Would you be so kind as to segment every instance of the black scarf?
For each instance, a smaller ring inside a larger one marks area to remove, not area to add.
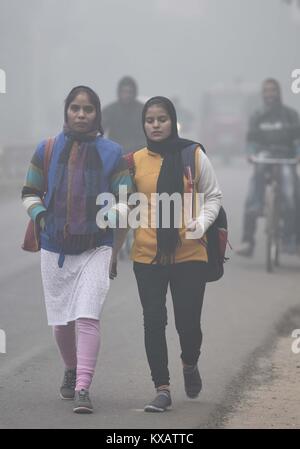
[[[148,108],[154,105],[159,105],[163,107],[171,118],[172,127],[170,136],[166,139],[160,142],[154,142],[147,137],[147,146],[150,151],[160,154],[164,158],[161,168],[157,184],[157,193],[160,194],[165,192],[171,195],[179,192],[182,196],[184,192],[184,169],[182,159],[181,150],[190,145],[198,143],[190,140],[183,139],[178,136],[177,123],[177,116],[175,108],[172,102],[165,97],[157,96],[147,101],[144,107],[142,116],[144,131],[145,133],[145,118]],[[157,237],[157,254],[151,263],[155,263],[165,264],[174,263],[176,250],[181,244],[178,226],[175,225],[179,223],[180,215],[175,217],[173,205],[171,201],[171,207],[170,228],[162,228],[162,222],[161,203],[159,206],[159,223],[156,231]]]

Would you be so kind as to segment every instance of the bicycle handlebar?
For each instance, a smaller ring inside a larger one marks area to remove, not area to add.
[[[293,158],[286,159],[282,158],[264,158],[256,156],[251,156],[250,161],[251,161],[257,164],[261,164],[278,165],[296,165],[300,163],[299,159]]]

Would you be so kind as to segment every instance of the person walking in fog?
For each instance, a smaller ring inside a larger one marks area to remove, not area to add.
[[[123,148],[125,153],[131,152],[143,147],[145,143],[145,139],[140,120],[143,108],[143,104],[137,100],[138,90],[136,81],[127,75],[120,80],[117,91],[118,97],[117,101],[103,108],[103,129],[108,138],[118,142]]]
[[[143,104],[137,100],[138,90],[136,81],[132,77],[126,76],[119,81],[117,92],[118,100],[113,103],[103,108],[103,129],[108,138],[117,142],[122,146],[124,154],[137,150],[145,145],[145,138],[141,123],[141,117],[143,108]],[[120,259],[128,260],[133,237],[131,230],[127,235],[126,240],[119,254]]]
[[[208,158],[197,143],[178,137],[176,111],[172,102],[164,97],[154,97],[145,104],[142,114],[142,121],[147,142],[147,146],[133,154],[134,173],[133,178],[136,191],[144,194],[148,199],[147,210],[150,218],[152,206],[151,194],[180,194],[182,199],[184,193],[189,192],[189,185],[184,173],[182,153],[187,147],[193,146],[196,176],[196,190],[204,194],[204,202],[201,206],[198,215],[190,219],[186,227],[177,227],[171,214],[170,227],[164,228],[161,222],[157,228],[140,226],[136,229],[132,251],[133,266],[144,316],[145,347],[152,378],[156,391],[155,399],[147,403],[144,409],[147,412],[163,412],[171,406],[170,378],[168,367],[168,356],[165,330],[167,323],[166,297],[168,286],[170,286],[175,316],[176,329],[179,335],[185,390],[188,397],[193,398],[198,396],[203,386],[197,364],[202,340],[200,320],[206,282],[205,267],[207,260],[207,251],[204,243],[206,231],[217,217],[221,206],[221,194],[214,171]],[[187,238],[186,231],[197,232],[197,239]],[[202,237],[202,244],[198,241]]]
[[[40,229],[41,249],[41,270],[48,322],[53,328],[55,338],[65,366],[64,378],[60,390],[61,398],[67,400],[75,399],[73,411],[77,413],[93,413],[93,408],[89,395],[89,390],[94,373],[100,345],[100,316],[109,287],[109,276],[110,266],[118,250],[118,238],[113,241],[113,233],[111,229],[99,229],[95,220],[100,207],[96,205],[96,197],[103,192],[118,193],[120,184],[127,186],[129,193],[131,188],[131,179],[122,159],[122,148],[116,143],[104,138],[101,120],[101,109],[99,97],[93,90],[85,86],[77,86],[70,92],[65,102],[64,115],[65,122],[63,131],[55,137],[48,173],[44,174],[47,141],[43,141],[36,149],[30,164],[22,192],[23,203],[30,217]],[[44,184],[46,175],[48,184],[44,198]]]

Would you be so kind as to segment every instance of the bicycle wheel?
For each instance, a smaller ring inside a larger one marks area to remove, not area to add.
[[[265,230],[266,234],[266,269],[269,273],[273,271],[274,262],[276,257],[276,248],[275,233],[276,235],[275,228],[275,224],[276,220],[275,215],[275,188],[274,184],[269,184],[266,186],[265,197],[265,212],[266,226]]]
[[[278,208],[277,210],[278,205],[275,204],[276,210],[275,223],[276,221],[276,232],[274,237],[275,243],[275,250],[274,265],[277,267],[281,266],[280,265],[280,256],[281,240],[281,236],[279,227],[280,219],[278,212]]]
[[[274,266],[278,267],[280,264],[280,243],[281,239],[280,218],[280,200],[279,202],[280,196],[279,189],[279,185],[276,183],[273,190],[274,191],[273,214],[273,234],[274,256]]]

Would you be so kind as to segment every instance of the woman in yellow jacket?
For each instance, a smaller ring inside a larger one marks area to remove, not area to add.
[[[179,335],[185,388],[186,394],[191,398],[197,397],[201,391],[202,383],[197,365],[202,339],[200,320],[205,288],[205,265],[207,261],[207,254],[205,246],[199,242],[199,238],[204,237],[207,230],[217,217],[221,204],[221,192],[213,169],[206,155],[198,145],[195,151],[196,188],[203,200],[195,218],[190,219],[186,225],[176,225],[178,217],[169,213],[170,226],[164,228],[160,216],[157,227],[140,226],[136,229],[132,253],[135,274],[144,317],[145,346],[152,377],[156,390],[156,397],[146,405],[144,410],[148,412],[162,412],[171,406],[170,380],[168,368],[168,358],[165,331],[167,320],[166,297],[168,286],[170,286],[174,310],[176,328]],[[176,111],[171,101],[164,97],[154,97],[145,104],[142,117],[144,130],[147,140],[147,147],[137,151],[133,154],[134,170],[134,180],[137,192],[142,193],[147,198],[149,215],[153,206],[152,194],[180,194],[181,199],[190,188],[186,175],[182,157],[182,149],[196,143],[178,137]],[[188,238],[188,233],[196,232],[197,238]]]

